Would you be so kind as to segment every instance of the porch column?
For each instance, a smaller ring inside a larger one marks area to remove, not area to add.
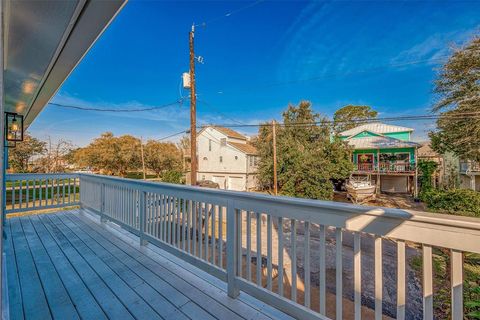
[[[376,170],[377,174],[376,183],[376,193],[379,194],[380,194],[380,186],[381,188],[380,181],[380,149],[377,149],[376,164]],[[374,167],[375,169],[375,166]]]
[[[474,191],[476,190],[475,175],[471,174],[473,175],[470,175],[470,188]]]
[[[414,152],[415,171],[414,180],[414,198],[417,198],[418,196],[418,166],[417,159],[418,147],[415,147]]]
[[[4,314],[4,307],[3,286],[5,285],[4,280],[3,268],[4,258],[4,247],[3,242],[4,236],[5,210],[6,197],[5,178],[6,161],[5,154],[5,148],[4,143],[5,139],[4,132],[5,134],[4,125],[4,79],[4,52],[3,12],[3,0],[0,3],[0,72],[0,146],[0,162],[1,166],[0,173],[0,181],[2,188],[0,195],[0,267],[0,295],[1,313],[2,319]]]

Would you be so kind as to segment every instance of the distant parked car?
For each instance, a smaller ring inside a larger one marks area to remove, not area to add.
[[[202,181],[197,181],[196,185],[202,187],[209,188],[220,189],[220,188],[219,184],[213,181],[209,180],[200,180]]]

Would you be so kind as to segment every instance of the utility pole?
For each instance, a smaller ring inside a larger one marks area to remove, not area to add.
[[[140,140],[141,154],[142,166],[143,176],[143,180],[147,180],[146,179],[145,164],[144,155],[143,140],[143,137],[141,137]]]
[[[190,141],[191,163],[191,185],[196,185],[197,177],[196,171],[197,171],[196,132],[196,98],[195,75],[195,62],[194,43],[194,39],[195,25],[192,25],[192,28],[189,34],[190,60],[190,68],[189,72],[190,76],[190,126]]]
[[[274,194],[276,195],[278,194],[277,185],[278,185],[277,180],[277,160],[276,141],[276,125],[275,120],[272,120],[272,124],[273,148],[273,169],[274,189]]]

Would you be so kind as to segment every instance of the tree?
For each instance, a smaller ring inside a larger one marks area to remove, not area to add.
[[[277,164],[278,186],[281,194],[298,197],[318,199],[333,199],[333,187],[331,179],[347,178],[353,168],[350,159],[350,151],[347,145],[337,137],[331,137],[329,124],[327,119],[313,112],[310,103],[302,100],[298,106],[289,105],[287,110],[283,114],[284,126],[277,126]],[[272,187],[273,177],[273,157],[271,127],[266,125],[260,127],[258,138],[256,144],[260,156],[259,169],[259,183],[265,187]]]
[[[432,144],[432,148],[439,153],[451,152],[460,157],[466,159],[480,161],[480,46],[480,37],[474,37],[472,41],[462,48],[455,50],[440,72],[435,83],[435,92],[439,98],[437,103],[433,106],[432,111],[441,113],[437,123],[437,130],[429,133]]]
[[[61,139],[56,142],[52,142],[51,138],[49,136],[46,145],[44,156],[41,157],[35,161],[34,171],[44,173],[65,172],[69,164],[68,157],[74,147],[72,143],[69,141]]]
[[[146,168],[156,173],[157,177],[160,177],[167,172],[172,171],[180,172],[182,168],[182,154],[179,148],[175,144],[166,142],[161,142],[153,140],[149,140],[146,144],[144,150],[144,155]]]
[[[337,110],[334,114],[334,131],[337,133],[347,130],[351,129],[367,121],[361,121],[378,117],[378,112],[374,110],[369,106],[347,105]]]
[[[46,144],[45,142],[33,137],[27,132],[24,135],[24,140],[21,142],[17,142],[16,147],[9,149],[9,164],[11,169],[15,172],[29,172],[29,163],[31,159],[35,156],[41,155],[45,152]]]
[[[125,135],[115,138],[111,132],[106,132],[87,146],[76,150],[74,156],[76,164],[83,167],[88,167],[98,172],[113,175],[126,176],[128,170],[136,170],[140,167],[141,161],[140,140],[130,135]]]

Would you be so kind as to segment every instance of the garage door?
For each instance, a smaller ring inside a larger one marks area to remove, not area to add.
[[[396,177],[386,176],[382,176],[380,181],[381,183],[381,191],[384,192],[395,192],[404,193],[408,192],[408,185],[407,181],[408,177],[402,176]]]
[[[212,179],[215,182],[219,184],[219,188],[222,189],[226,189],[226,177],[224,176],[213,176]]]
[[[244,191],[245,189],[245,182],[243,178],[241,177],[229,177],[228,180],[228,188],[229,190]]]

